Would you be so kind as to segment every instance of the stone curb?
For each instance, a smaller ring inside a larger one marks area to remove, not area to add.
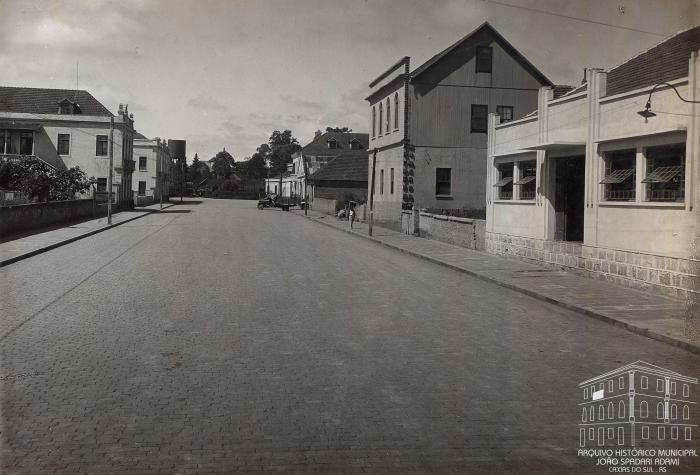
[[[533,291],[498,279],[493,277],[448,263],[427,255],[412,251],[348,229],[344,229],[308,216],[302,216],[331,228],[372,241],[376,243],[401,252],[451,269],[500,286],[566,309],[587,316],[594,318],[643,336],[689,351],[696,354],[700,354],[700,345],[689,341],[660,333],[654,330],[617,319],[605,314]]]
[[[141,215],[116,223],[99,228],[74,237],[69,238],[49,245],[41,248],[36,249],[20,255],[0,261],[0,268],[14,263],[37,255],[71,243],[79,240],[99,233],[115,227],[138,219],[153,213],[161,211],[159,208],[154,210],[143,210],[145,213]],[[164,210],[175,205],[174,203],[163,207]]]

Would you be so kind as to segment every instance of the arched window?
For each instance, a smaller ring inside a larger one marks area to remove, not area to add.
[[[620,418],[624,418],[625,416],[625,405],[624,401],[620,401],[618,407],[618,417]]]
[[[590,406],[589,411],[589,419],[592,423],[595,419],[595,415],[594,406]]]
[[[683,411],[683,418],[684,420],[688,420],[689,418],[689,406],[685,405],[684,404]]]
[[[399,128],[399,97],[398,93],[395,93],[394,98],[394,128],[397,129]]]
[[[609,419],[613,419],[614,417],[614,406],[612,402],[609,402],[608,407],[608,417]]]
[[[660,401],[657,405],[657,419],[664,419],[664,404],[661,402]]]
[[[372,112],[372,137],[375,137],[376,135],[376,109],[373,105]]]
[[[672,404],[670,410],[670,418],[673,419],[677,419],[677,408],[676,404]]]
[[[383,105],[381,102],[379,105],[379,126],[378,135],[380,135],[380,137],[383,133]]]
[[[585,406],[582,410],[582,422],[587,422],[587,412]]]
[[[599,406],[598,419],[600,420],[604,420],[605,416],[605,410],[603,405],[601,405]]]
[[[644,418],[648,417],[648,405],[646,401],[642,401],[640,405],[640,417]]]
[[[387,98],[386,103],[386,132],[389,133],[390,131],[391,108],[390,98]]]

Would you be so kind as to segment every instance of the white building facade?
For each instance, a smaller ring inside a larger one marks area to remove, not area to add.
[[[160,201],[162,196],[163,201],[168,201],[170,187],[174,184],[173,177],[173,166],[166,141],[159,138],[149,139],[138,133],[134,139],[133,154],[135,162],[135,169],[132,182],[136,205],[141,206]]]
[[[554,100],[551,88],[541,88],[536,112],[520,120],[502,123],[494,113],[489,116],[486,248],[491,253],[517,256],[583,272],[596,277],[635,287],[651,287],[671,295],[688,295],[695,277],[691,246],[698,233],[698,219],[700,168],[700,105],[681,101],[677,94],[689,101],[700,101],[700,59],[691,38],[698,38],[698,27],[676,36],[607,72],[599,69],[588,70],[586,83],[565,96]],[[651,91],[660,81],[668,84],[656,87],[651,97],[652,109],[657,115],[646,120],[637,113],[644,108]],[[690,47],[681,57],[679,49]]]

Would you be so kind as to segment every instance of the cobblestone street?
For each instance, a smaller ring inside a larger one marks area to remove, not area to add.
[[[293,214],[271,209],[260,211],[250,201],[204,200],[178,205],[0,269],[0,396],[2,473],[220,473],[288,471],[304,473],[608,473],[590,460],[578,458],[579,382],[639,359],[697,378],[700,356],[330,228]]]

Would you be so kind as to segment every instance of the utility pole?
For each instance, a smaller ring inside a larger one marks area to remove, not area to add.
[[[109,157],[109,164],[107,186],[108,197],[107,206],[108,224],[111,225],[112,223],[112,199],[113,177],[113,145],[114,123],[114,118],[112,115],[110,118],[110,124],[109,147],[108,151]]]
[[[183,200],[184,177],[184,159],[179,159],[181,160],[180,169],[180,202],[184,201]]]
[[[372,163],[371,184],[369,206],[370,204],[369,224],[368,228],[369,232],[369,236],[372,236],[373,230],[373,212],[375,181],[375,174],[377,149],[376,148],[373,150]]]
[[[163,201],[164,179],[164,151],[159,141],[158,145],[158,149],[160,166],[160,189],[159,191],[160,195],[159,200],[160,198],[160,208],[162,211],[163,205]]]

